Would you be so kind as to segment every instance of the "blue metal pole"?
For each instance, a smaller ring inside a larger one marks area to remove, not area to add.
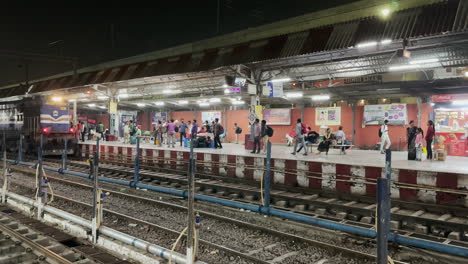
[[[377,213],[378,211],[376,222],[377,220],[377,264],[388,264],[388,248],[389,214],[390,208],[388,208],[389,203],[388,186],[388,180],[385,178],[377,178],[377,198],[378,202],[377,207]]]
[[[140,138],[138,135],[136,138],[136,155],[134,163],[134,171],[133,184],[135,187],[135,189],[139,181],[139,170],[140,164],[139,160],[140,154]]]
[[[388,192],[388,199],[386,200],[388,209],[388,220],[390,223],[391,213],[390,215],[391,201],[391,181],[392,183],[391,176],[391,169],[392,171],[391,165],[392,157],[392,153],[390,149],[387,149],[386,152],[386,175]],[[390,232],[390,226],[388,223],[388,231],[386,232]]]
[[[264,181],[264,206],[268,211],[270,207],[270,184],[271,164],[271,143],[269,140],[267,143],[266,166],[266,169]]]
[[[38,190],[38,197],[42,197],[42,192],[43,170],[43,156],[42,158],[43,152],[43,138],[44,136],[41,132],[40,139],[40,143],[38,149]]]

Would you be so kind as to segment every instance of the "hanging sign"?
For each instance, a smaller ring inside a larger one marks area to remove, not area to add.
[[[281,82],[267,82],[267,87],[269,87],[269,92],[268,97],[283,97],[283,83]]]

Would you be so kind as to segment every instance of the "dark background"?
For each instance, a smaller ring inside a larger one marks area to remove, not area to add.
[[[109,3],[105,6],[99,7],[79,2],[66,2],[60,5],[17,7],[3,7],[0,11],[0,86],[14,83],[25,82],[27,66],[30,80],[72,70],[71,63],[33,59],[26,60],[21,56],[26,52],[78,58],[78,68],[152,51],[232,32],[273,22],[283,19],[352,2],[351,0],[220,0],[220,31],[217,30],[217,0],[203,0],[201,1],[157,1],[151,6],[127,7]],[[16,52],[12,56],[11,51]]]

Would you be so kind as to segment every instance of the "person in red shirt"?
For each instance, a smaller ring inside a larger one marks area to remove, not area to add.
[[[426,139],[427,157],[428,160],[432,160],[433,157],[432,152],[432,143],[434,138],[435,132],[434,124],[432,120],[429,120],[427,124],[428,126],[425,139]]]

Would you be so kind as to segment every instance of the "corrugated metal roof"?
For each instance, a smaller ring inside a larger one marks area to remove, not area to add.
[[[98,83],[105,83],[144,77],[210,70],[225,66],[277,59],[318,52],[347,48],[366,41],[388,39],[394,40],[441,34],[451,31],[466,31],[468,27],[468,5],[466,0],[449,0],[443,2],[397,12],[386,20],[376,16],[308,30],[230,46],[210,49],[194,54],[190,53],[179,56],[165,58],[129,65],[123,65],[98,71],[79,74],[78,76],[70,76],[34,83],[32,93],[48,91],[55,89],[80,86]],[[1,97],[24,94],[24,89],[13,89],[9,92],[1,91]]]

